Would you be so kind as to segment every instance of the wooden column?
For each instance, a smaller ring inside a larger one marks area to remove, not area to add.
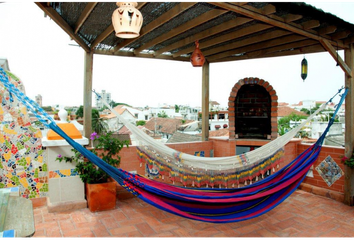
[[[354,79],[350,75],[346,73],[345,76],[345,85],[349,90],[345,100],[345,156],[350,157],[353,151],[354,139],[354,83]],[[353,207],[354,203],[354,171],[349,167],[345,166],[345,172],[344,195],[344,203]],[[354,46],[352,43],[349,49],[345,49],[345,62],[350,69],[353,74],[354,70]]]
[[[202,141],[208,141],[209,137],[209,62],[207,61],[206,60],[202,68]]]
[[[83,106],[84,114],[83,112],[84,124],[84,136],[89,139],[92,132],[92,81],[93,59],[93,52],[85,52],[85,62],[84,66],[85,70],[84,75],[84,85],[83,100],[84,104]]]

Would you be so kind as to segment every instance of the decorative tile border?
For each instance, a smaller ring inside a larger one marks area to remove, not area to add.
[[[61,170],[50,171],[48,172],[49,176],[49,179],[56,178],[58,178],[71,177],[80,175],[74,170],[76,169],[63,169]]]

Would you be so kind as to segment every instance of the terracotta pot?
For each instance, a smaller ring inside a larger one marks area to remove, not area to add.
[[[95,212],[99,211],[110,210],[115,209],[116,205],[116,186],[115,182],[109,182],[105,183],[91,184],[86,184],[86,196],[88,204],[88,206],[91,212]]]
[[[204,62],[205,62],[205,58],[200,49],[199,48],[199,43],[200,42],[196,41],[195,42],[196,47],[190,58],[190,60],[193,66],[195,67],[199,67],[203,66]]]

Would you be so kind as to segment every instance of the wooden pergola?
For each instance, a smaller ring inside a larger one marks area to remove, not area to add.
[[[112,13],[117,7],[115,3],[109,2],[45,2],[36,4],[52,19],[74,40],[85,50],[84,99],[84,133],[87,138],[91,133],[92,80],[93,54],[97,54],[170,60],[179,61],[188,61],[195,47],[194,42],[199,39],[200,48],[206,58],[206,62],[203,66],[202,77],[202,137],[204,141],[208,140],[209,90],[209,67],[210,63],[283,56],[323,52],[327,51],[345,72],[344,85],[350,89],[346,98],[345,111],[345,152],[347,157],[353,152],[354,138],[354,90],[353,86],[354,58],[354,26],[333,15],[322,11],[304,3],[286,2],[140,2],[137,7],[143,15],[144,21],[139,37],[132,39],[122,39],[115,36],[111,20]],[[354,175],[352,169],[345,167],[345,204],[354,205]],[[344,50],[344,59],[337,55],[337,50]]]

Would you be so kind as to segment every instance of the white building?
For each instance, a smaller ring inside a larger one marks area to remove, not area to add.
[[[42,97],[39,93],[36,97],[35,95],[35,100],[38,105],[42,107]]]
[[[112,101],[111,98],[111,93],[109,93],[104,90],[103,89],[101,93],[99,93],[103,100],[104,99],[108,104]],[[101,98],[100,98],[96,96],[96,107],[99,109],[105,106],[102,101]]]
[[[124,126],[123,125],[114,113],[111,113],[103,117],[105,118],[108,125],[108,130],[111,131],[117,131]],[[127,120],[131,123],[135,125],[137,120],[137,118],[127,109],[122,107],[122,104],[114,108],[112,108]]]

